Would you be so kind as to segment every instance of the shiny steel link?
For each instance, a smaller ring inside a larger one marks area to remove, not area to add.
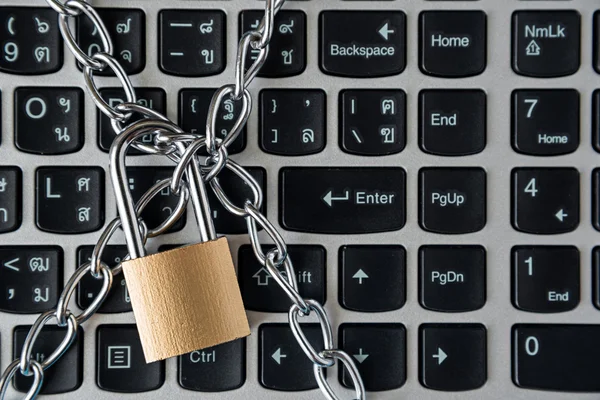
[[[61,13],[59,16],[59,28],[62,36],[67,46],[71,51],[77,60],[85,67],[91,68],[95,70],[103,70],[107,66],[105,62],[97,59],[92,55],[88,55],[77,43],[69,27],[69,22],[71,15]],[[100,17],[92,6],[84,2],[77,0],[68,0],[65,4],[66,7],[73,10],[77,10],[82,14],[88,17],[97,31],[102,43],[103,48],[102,52],[112,56],[114,48],[110,34]]]
[[[366,391],[359,372],[354,361],[351,356],[344,352],[339,350],[324,350],[321,354],[322,357],[329,358],[336,360],[340,360],[350,376],[353,383],[354,384],[355,396],[352,400],[362,400],[366,399]],[[313,368],[315,377],[320,388],[328,400],[340,400],[340,397],[337,396],[329,384],[325,376],[324,369],[326,368],[314,363]]]
[[[94,81],[94,69],[85,65],[84,70],[84,78],[87,90],[95,104],[100,110],[111,119],[121,121],[127,120],[132,115],[123,113],[110,106],[102,97]],[[136,95],[131,81],[121,65],[112,55],[105,53],[95,53],[92,57],[92,59],[103,62],[112,70],[119,80],[125,92],[126,99],[128,103],[137,103]]]
[[[30,365],[34,372],[33,374],[34,378],[31,387],[24,397],[24,400],[31,400],[36,398],[42,387],[44,376],[44,372],[39,362],[31,359]],[[3,374],[0,378],[0,399],[5,399],[6,393],[12,379],[19,370],[19,358],[10,363]]]
[[[112,126],[117,134],[132,138],[131,145],[145,153],[165,156],[177,164],[172,177],[158,182],[146,192],[126,217],[129,223],[137,221],[139,229],[134,240],[145,244],[148,238],[162,235],[182,217],[191,197],[199,195],[194,191],[196,184],[188,173],[203,164],[201,178],[197,172],[195,179],[202,179],[208,184],[228,212],[246,219],[249,238],[256,257],[291,300],[293,304],[288,314],[290,328],[303,351],[314,364],[314,375],[326,399],[339,400],[327,381],[323,371],[340,360],[353,380],[357,400],[366,400],[364,386],[355,363],[348,354],[335,348],[332,325],[323,306],[314,300],[303,298],[299,293],[296,275],[285,241],[274,225],[259,211],[263,201],[263,192],[257,182],[243,167],[229,159],[227,148],[234,142],[246,124],[252,109],[252,98],[247,88],[259,72],[267,57],[269,45],[273,34],[275,16],[286,0],[266,0],[265,13],[257,29],[245,34],[239,42],[235,66],[235,82],[218,89],[211,101],[204,135],[186,133],[160,113],[138,104],[132,83],[119,62],[112,55],[113,47],[110,35],[96,11],[83,0],[45,0],[59,15],[59,28],[67,46],[84,67],[85,84],[96,106],[111,119]],[[24,399],[34,399],[40,391],[44,376],[44,370],[58,360],[68,349],[76,338],[77,328],[95,314],[111,290],[115,276],[123,271],[120,263],[111,269],[100,260],[112,236],[121,226],[123,215],[110,222],[102,233],[92,252],[91,261],[80,266],[68,282],[59,299],[57,308],[40,315],[30,330],[20,356],[9,365],[0,379],[0,400],[4,400],[10,382],[16,373],[34,377],[32,386]],[[139,215],[151,200],[167,187],[179,198],[178,204],[169,217],[157,228],[149,229]],[[64,340],[42,364],[31,358],[31,351],[42,328],[53,318],[66,330]],[[89,18],[98,31],[102,42],[102,51],[87,55],[76,42],[69,27],[70,20],[83,14]],[[125,92],[127,101],[112,108],[101,96],[94,80],[94,72],[108,67],[115,73]],[[69,304],[76,287],[87,273],[102,281],[101,289],[88,308],[77,315],[70,311]],[[224,168],[228,169],[252,190],[252,198],[236,205],[223,190],[218,176]],[[230,132],[220,132],[222,137],[218,139],[216,124],[221,104],[230,101],[241,101],[241,111]],[[320,324],[324,341],[324,349],[318,351],[307,340],[299,320],[314,313]],[[274,245],[265,255],[258,230],[260,225]],[[250,66],[246,66],[250,49],[260,49],[258,56]],[[146,134],[154,134],[154,144],[142,143],[137,139]],[[143,115],[144,119],[125,126],[133,114]],[[203,163],[199,162],[204,148],[208,154]],[[121,262],[130,258],[128,254]]]

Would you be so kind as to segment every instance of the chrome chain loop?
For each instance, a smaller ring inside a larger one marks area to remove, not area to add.
[[[187,134],[162,114],[138,104],[132,82],[117,59],[113,55],[113,45],[110,34],[95,9],[84,0],[45,0],[48,5],[58,13],[60,31],[67,46],[83,67],[85,85],[96,106],[111,119],[113,130],[118,134],[127,129],[155,135],[152,145],[137,140],[131,145],[144,153],[166,156],[177,164],[172,177],[158,182],[145,193],[134,207],[142,240],[162,235],[182,217],[191,196],[185,172],[192,163],[202,166],[203,179],[227,211],[246,220],[251,245],[257,259],[293,302],[288,314],[290,328],[299,345],[314,365],[315,378],[325,398],[332,400],[340,399],[328,383],[324,370],[335,365],[338,359],[345,368],[354,383],[355,400],[366,400],[365,388],[359,372],[351,356],[334,346],[333,328],[325,309],[315,300],[303,298],[299,293],[296,275],[285,241],[277,229],[260,211],[263,201],[263,193],[258,183],[244,168],[230,159],[227,149],[236,139],[246,124],[252,109],[252,97],[247,89],[266,61],[275,23],[275,16],[286,0],[266,0],[264,16],[257,28],[243,35],[239,43],[235,66],[235,82],[217,90],[209,107],[205,134]],[[25,395],[26,400],[37,398],[44,379],[44,371],[57,361],[69,348],[76,338],[79,327],[95,314],[111,290],[115,277],[122,272],[121,263],[130,257],[125,257],[112,269],[101,260],[108,243],[121,224],[121,220],[117,218],[110,222],[100,236],[90,261],[80,266],[68,281],[59,299],[56,309],[41,314],[32,326],[19,357],[11,363],[0,377],[0,400],[4,400],[11,380],[18,373],[34,377],[31,388]],[[178,204],[166,220],[158,227],[150,229],[139,216],[148,203],[165,188],[170,188],[173,195],[179,196]],[[47,323],[54,319],[65,329],[65,337],[50,356],[41,363],[31,357],[33,347],[39,334]],[[113,106],[103,99],[94,80],[94,72],[110,68],[119,80],[125,92],[126,102]],[[98,33],[103,46],[94,53],[88,54],[78,44],[71,33],[72,19],[82,16],[88,17]],[[88,274],[103,282],[101,289],[86,310],[77,315],[70,311],[69,306],[72,296],[79,283]],[[236,206],[220,185],[218,176],[223,169],[228,169],[250,188],[253,197]],[[323,349],[317,350],[308,342],[299,320],[315,314],[321,327],[324,343]],[[229,102],[242,102],[238,116],[230,131],[217,132],[216,125],[221,106]],[[260,225],[275,246],[264,252],[258,230]],[[247,66],[250,50],[259,50],[257,57]],[[126,125],[133,114],[140,115],[145,119]],[[209,156],[201,155],[204,149]]]

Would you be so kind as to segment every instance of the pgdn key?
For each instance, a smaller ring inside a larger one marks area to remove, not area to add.
[[[281,171],[280,180],[280,217],[281,225],[289,230],[316,233],[349,234],[370,233],[399,230],[405,225],[405,188],[406,172],[401,168],[286,168]]]

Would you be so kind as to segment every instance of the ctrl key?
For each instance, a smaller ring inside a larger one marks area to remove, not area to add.
[[[600,357],[600,348],[597,341],[600,336],[600,325],[564,325],[530,324],[518,324],[513,326],[512,339],[513,354],[512,367],[513,382],[520,388],[573,392],[600,392],[600,365],[598,361]]]

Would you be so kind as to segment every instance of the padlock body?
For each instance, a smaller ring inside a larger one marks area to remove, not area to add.
[[[216,240],[180,248],[124,262],[123,268],[145,357],[148,363],[184,354],[244,337],[251,334],[227,240],[225,237]]]

